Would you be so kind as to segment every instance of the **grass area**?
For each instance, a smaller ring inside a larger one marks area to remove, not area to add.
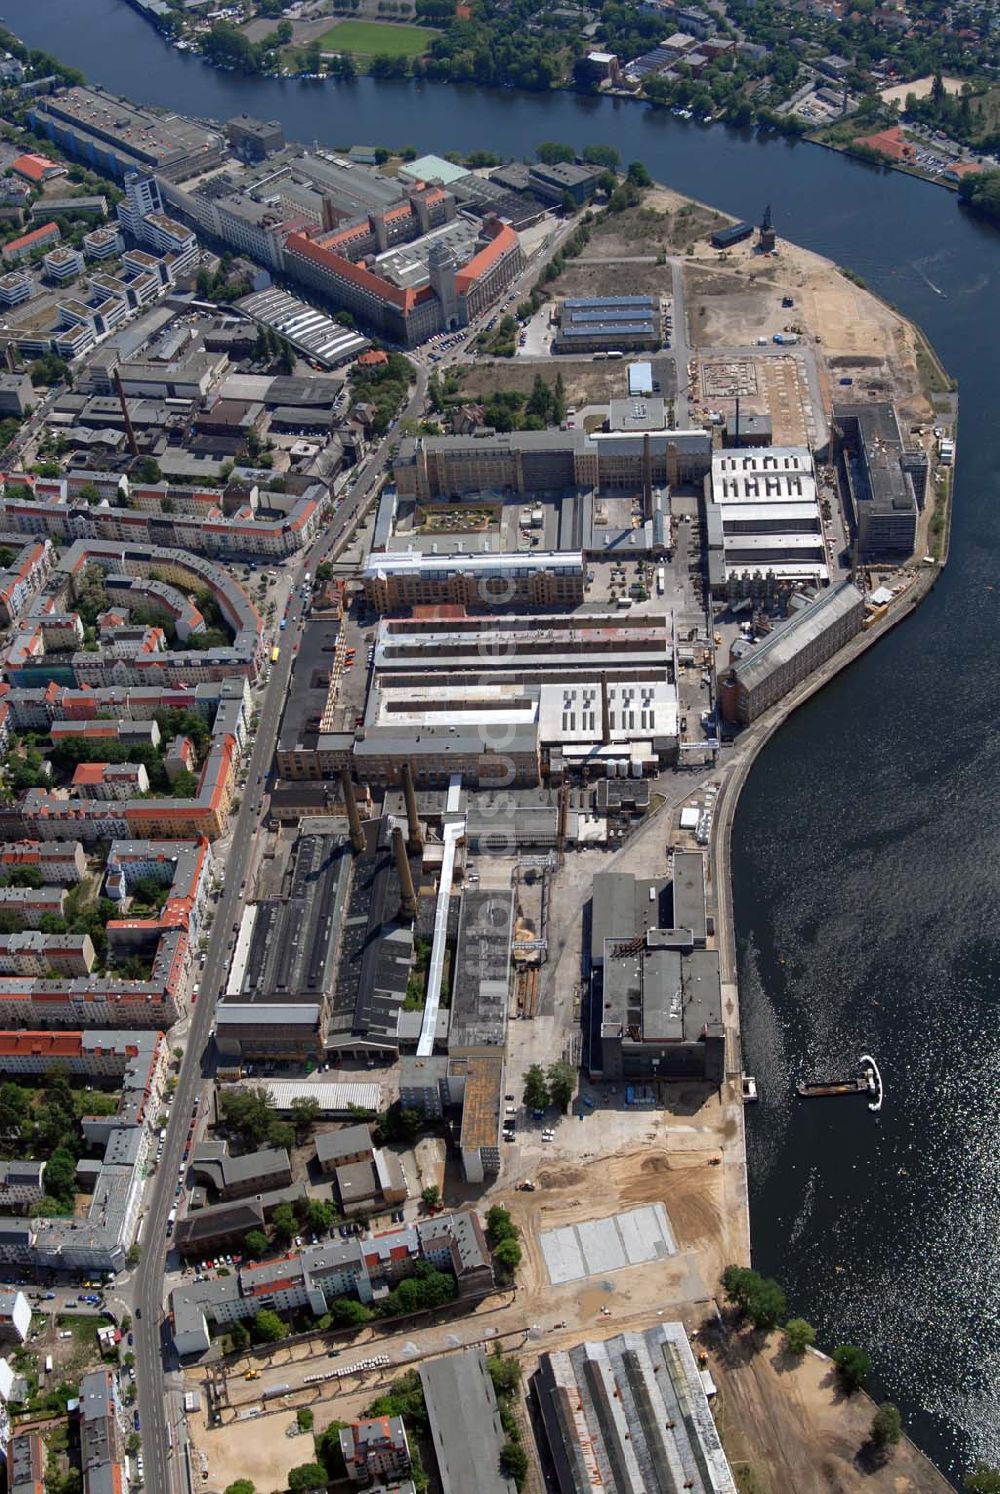
[[[402,24],[348,20],[336,24],[318,38],[321,51],[331,51],[365,56],[416,57],[426,52],[440,33],[432,29]]]
[[[955,387],[954,382],[947,375],[939,361],[922,336],[918,334],[916,342],[916,361],[921,387],[929,401],[933,403],[935,396],[951,392]]]

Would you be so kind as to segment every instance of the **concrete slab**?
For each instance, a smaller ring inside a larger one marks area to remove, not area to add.
[[[645,1206],[597,1220],[557,1228],[541,1234],[541,1244],[551,1284],[558,1285],[602,1275],[676,1254],[677,1246],[665,1209],[658,1203]]]

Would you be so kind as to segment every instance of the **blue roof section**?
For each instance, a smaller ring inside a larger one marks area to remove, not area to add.
[[[623,296],[584,298],[567,298],[563,304],[566,310],[584,310],[589,309],[606,310],[612,307],[623,307],[656,309],[657,303],[654,297],[638,295],[634,296]]]
[[[611,323],[600,321],[560,327],[560,338],[589,337],[606,330],[609,334],[636,334],[653,335],[655,330],[653,321],[650,319],[641,321],[615,322]]]

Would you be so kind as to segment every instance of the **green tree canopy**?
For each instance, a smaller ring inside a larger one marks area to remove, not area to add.
[[[254,1259],[260,1259],[266,1254],[269,1247],[268,1236],[260,1230],[255,1229],[248,1232],[244,1239],[244,1246],[246,1253]]]
[[[278,1342],[288,1336],[289,1330],[287,1325],[272,1309],[262,1308],[256,1315],[254,1321],[254,1336],[262,1342]]]
[[[755,1270],[736,1266],[728,1266],[723,1273],[722,1282],[727,1299],[758,1329],[772,1329],[784,1317],[787,1306],[784,1292],[778,1283],[772,1279],[762,1277]]]
[[[544,1071],[540,1065],[532,1064],[525,1074],[523,1094],[523,1103],[527,1109],[545,1109],[551,1101]]]
[[[968,1494],[1000,1494],[1000,1470],[978,1461],[971,1470],[964,1476],[963,1487]]]
[[[902,1421],[900,1411],[894,1403],[886,1401],[880,1405],[873,1418],[871,1430],[871,1440],[877,1447],[886,1450],[898,1444],[902,1435]]]
[[[557,1061],[550,1066],[547,1073],[547,1082],[551,1102],[558,1107],[563,1114],[567,1113],[576,1085],[576,1070],[569,1064],[564,1061]]]
[[[784,1345],[791,1354],[802,1355],[806,1348],[814,1344],[816,1336],[815,1330],[812,1325],[802,1318],[791,1318],[784,1326]]]
[[[870,1372],[871,1362],[869,1354],[861,1347],[847,1342],[836,1346],[832,1357],[842,1385],[849,1394],[860,1388]]]

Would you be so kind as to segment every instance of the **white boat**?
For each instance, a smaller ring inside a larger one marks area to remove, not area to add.
[[[756,1102],[759,1098],[756,1079],[752,1076],[744,1075],[742,1078],[741,1091],[742,1089],[742,1099],[745,1104]]]

